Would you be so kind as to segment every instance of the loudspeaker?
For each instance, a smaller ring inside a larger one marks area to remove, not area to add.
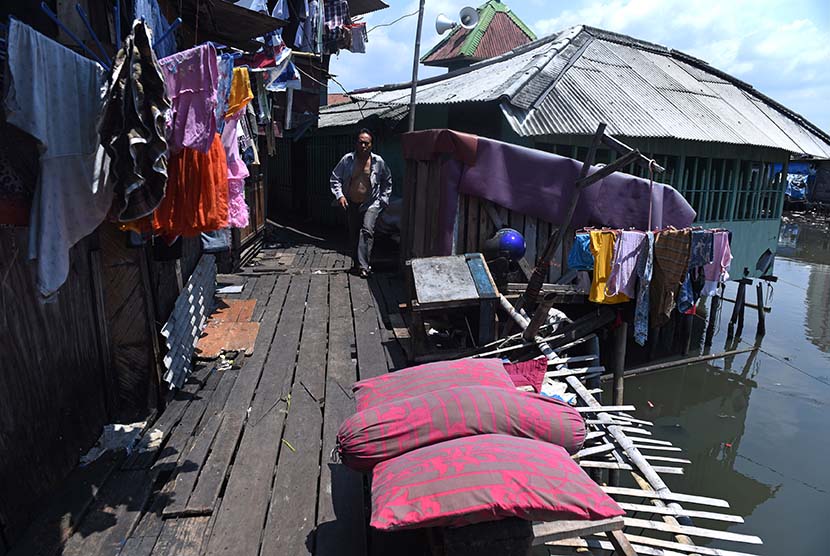
[[[479,17],[478,13],[476,9],[468,6],[462,9],[459,14],[460,20],[462,27],[467,29],[471,29],[475,27],[479,21]]]
[[[438,34],[442,34],[447,31],[455,27],[458,24],[446,16],[442,13],[437,16],[435,24],[435,27]]]

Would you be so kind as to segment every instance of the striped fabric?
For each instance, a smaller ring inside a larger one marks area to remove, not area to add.
[[[396,372],[357,382],[353,386],[358,411],[399,399],[406,398],[437,390],[466,386],[489,386],[513,389],[514,385],[499,359],[460,359],[460,360],[436,362],[417,366]]]
[[[372,507],[371,526],[381,530],[394,530],[438,526],[459,526],[514,517],[530,520],[599,520],[623,515],[623,510],[591,480],[561,447],[539,441],[502,435],[483,435],[453,440],[419,449],[380,464],[374,470],[372,486]]]
[[[492,433],[496,433],[534,439],[555,444],[572,454],[582,448],[586,433],[583,419],[577,411],[563,402],[535,394],[499,387],[474,386],[439,390],[373,407],[354,414],[342,424],[337,436],[338,451],[344,464],[358,471],[369,471],[377,464],[422,447],[457,438]]]

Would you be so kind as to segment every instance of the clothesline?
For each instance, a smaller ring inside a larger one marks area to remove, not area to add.
[[[730,247],[730,231],[723,229],[704,229],[696,226],[679,229],[670,228],[657,231],[626,230],[603,228],[577,232],[566,263],[571,270],[592,272],[589,301],[602,304],[618,304],[635,300],[635,340],[644,346],[650,328],[664,324],[675,308],[682,313],[693,313],[698,297],[716,295],[717,287],[729,278],[728,271],[732,257]]]

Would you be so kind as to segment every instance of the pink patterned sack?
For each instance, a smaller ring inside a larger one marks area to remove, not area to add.
[[[514,385],[499,359],[460,359],[460,360],[436,362],[417,366],[357,382],[353,386],[358,411],[398,399],[412,397],[427,392],[462,386],[490,386],[514,389]]]
[[[372,486],[372,507],[371,526],[381,530],[392,530],[438,526],[459,526],[511,517],[541,521],[564,520],[599,520],[623,515],[624,511],[570,458],[563,448],[545,442],[502,435],[482,435],[452,440],[419,449],[380,464],[374,470]]]
[[[482,434],[503,434],[534,439],[555,444],[572,454],[582,448],[586,433],[584,420],[576,410],[563,402],[536,394],[498,387],[468,386],[434,391],[376,406],[354,414],[341,425],[337,437],[338,452],[344,464],[358,471],[369,471],[377,464],[418,448],[457,438]]]

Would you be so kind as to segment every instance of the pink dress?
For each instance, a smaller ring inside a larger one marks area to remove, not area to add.
[[[228,221],[230,227],[243,228],[249,225],[249,208],[245,201],[245,180],[250,174],[239,152],[238,135],[238,126],[239,118],[245,114],[245,108],[243,108],[227,120],[222,135],[222,141],[226,154],[228,166],[228,185],[229,189],[228,210],[229,216]]]

